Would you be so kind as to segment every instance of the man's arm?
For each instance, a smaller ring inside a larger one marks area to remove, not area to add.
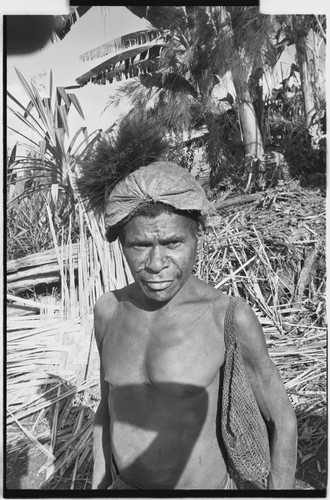
[[[106,381],[104,381],[103,371],[102,366],[100,371],[101,395],[101,399],[95,416],[93,428],[93,466],[92,489],[106,489],[112,484],[111,463],[110,425],[110,418],[108,404],[108,396],[107,398],[108,389]]]
[[[294,484],[296,468],[297,448],[297,431],[296,418],[278,371],[270,359],[267,347],[261,326],[252,309],[247,304],[243,303],[236,308],[235,318],[238,331],[241,350],[247,375],[261,412],[265,419],[270,433],[271,471],[268,480],[268,489],[292,489]]]
[[[100,356],[101,363],[100,372],[100,379],[101,399],[95,416],[93,428],[93,458],[94,462],[93,466],[92,489],[106,489],[112,484],[111,463],[110,425],[110,418],[108,400],[109,390],[108,385],[104,378],[104,369],[102,363],[101,351],[103,338],[106,328],[106,322],[102,312],[103,296],[94,309],[94,326],[96,341]]]

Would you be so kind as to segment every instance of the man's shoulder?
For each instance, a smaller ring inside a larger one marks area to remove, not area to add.
[[[111,331],[109,328],[116,313],[119,304],[123,298],[129,294],[129,289],[131,285],[129,285],[121,289],[107,292],[102,295],[96,302],[94,308],[94,322],[96,342],[100,350],[103,340],[104,336]]]
[[[255,317],[253,310],[249,304],[242,298],[237,296],[232,296],[225,293],[219,291],[215,289],[215,292],[218,292],[218,295],[215,295],[215,303],[218,311],[222,314],[224,318],[228,312],[230,315],[230,306],[233,308],[232,311],[233,318],[238,326],[244,325],[251,322]]]
[[[198,291],[197,296],[202,297],[206,300],[214,303],[215,307],[218,307],[222,309],[227,307],[230,299],[230,296],[213,287],[212,285],[205,282],[197,278],[196,279],[195,284]]]
[[[117,309],[118,305],[125,297],[129,296],[133,284],[131,284],[119,289],[107,292],[100,296],[96,302],[94,308],[94,315],[101,317],[108,317],[112,315],[115,311]]]
[[[255,315],[251,307],[243,298],[239,297],[234,297],[223,292],[209,284],[199,279],[198,278],[196,284],[199,291],[199,295],[204,297],[206,301],[212,303],[215,311],[220,317],[224,318],[230,303],[235,300],[235,305],[233,313],[235,318],[235,321],[240,324],[244,324],[248,320],[250,321],[254,319]]]
[[[110,305],[110,307],[114,304],[115,300],[115,296],[113,291],[110,291],[103,294],[103,295],[99,297],[94,306],[94,314],[96,314],[102,316],[106,313],[109,307]]]
[[[195,282],[195,297],[191,299],[191,304],[196,306],[196,308],[200,308],[204,310],[212,311],[212,315],[213,319],[219,328],[223,329],[225,315],[230,301],[230,296],[215,288],[212,285],[198,279]]]

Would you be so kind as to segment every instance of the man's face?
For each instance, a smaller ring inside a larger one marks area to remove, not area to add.
[[[146,303],[165,303],[172,299],[190,277],[195,261],[197,241],[197,231],[186,217],[173,213],[164,212],[155,217],[151,217],[138,215],[132,218],[125,226],[122,240],[123,250],[132,274],[142,293]]]

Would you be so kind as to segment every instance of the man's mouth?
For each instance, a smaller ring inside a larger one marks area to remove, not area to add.
[[[174,280],[154,281],[149,281],[145,280],[144,282],[147,286],[149,288],[152,290],[156,291],[160,291],[165,289],[168,288],[173,281]]]

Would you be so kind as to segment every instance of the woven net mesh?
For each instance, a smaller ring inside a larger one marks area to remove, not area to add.
[[[234,311],[240,299],[235,298],[230,300],[225,319],[225,344],[226,348],[222,387],[222,410],[220,416],[219,414],[222,437],[228,456],[228,467],[231,474],[237,479],[250,481],[264,481],[268,476],[270,469],[270,457],[268,433],[266,426],[245,373],[244,364],[238,341],[238,336],[234,319]]]

